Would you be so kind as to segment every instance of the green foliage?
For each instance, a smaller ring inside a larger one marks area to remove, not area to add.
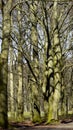
[[[34,113],[32,121],[35,123],[37,123],[35,122],[41,123],[41,118],[39,114],[35,109],[34,112]]]
[[[26,119],[30,120],[32,116],[31,112],[24,112],[24,114],[23,115],[25,120],[28,120]]]

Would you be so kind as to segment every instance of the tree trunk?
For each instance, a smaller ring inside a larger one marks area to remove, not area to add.
[[[57,3],[58,5],[57,1],[54,1],[53,9],[52,20],[53,34],[53,66],[54,72],[53,79],[54,81],[53,92],[50,97],[49,100],[49,110],[48,121],[49,123],[52,119],[57,120],[58,120],[58,108],[60,99],[60,95],[61,83],[61,72],[60,74],[61,66],[61,60],[62,56],[60,42],[59,36],[58,25],[58,12],[57,5],[58,7]]]
[[[9,65],[9,73],[8,71],[9,75],[8,79],[9,81],[9,87],[8,85],[9,93],[8,91],[9,96],[8,99],[9,97],[10,108],[9,113],[11,118],[14,118],[14,89],[13,76],[13,48],[11,47],[9,47],[9,53],[10,59],[8,67]]]
[[[17,98],[18,102],[18,106],[17,115],[19,119],[22,119],[23,113],[23,83],[22,72],[23,74],[22,69],[22,65],[23,67],[22,62],[22,38],[21,40],[22,35],[21,31],[22,27],[21,16],[21,11],[18,11],[18,18],[19,32],[18,45],[18,98],[17,96],[18,100]],[[20,10],[21,8],[23,7],[19,5]]]
[[[32,109],[32,116],[33,114],[32,118],[34,118],[32,120],[36,122],[36,121],[40,121],[40,99],[39,95],[40,91],[39,93],[40,87],[39,89],[40,85],[38,84],[39,72],[39,63],[38,48],[38,39],[37,24],[37,18],[35,16],[37,8],[37,3],[35,0],[34,4],[33,2],[31,6],[30,4],[30,11],[31,13],[30,18],[32,23],[31,36],[31,40],[33,47],[33,61],[32,65],[33,67],[33,71],[35,76],[36,77],[32,76],[32,82],[33,80],[32,87],[32,94],[33,98],[32,96],[33,100],[33,105],[32,103],[33,109],[32,107],[33,111]]]
[[[2,34],[3,36],[2,44],[1,53],[0,68],[0,76],[1,74],[0,78],[1,76],[0,81],[0,126],[7,128],[8,124],[8,120],[7,113],[8,109],[7,98],[7,88],[8,74],[8,64],[7,66],[8,60],[8,53],[9,43],[11,42],[10,37],[10,28],[11,24],[10,22],[11,18],[10,14],[10,10],[12,2],[12,0],[8,0],[8,2],[4,5],[3,3],[2,7],[2,11],[3,23],[2,31],[3,30]]]

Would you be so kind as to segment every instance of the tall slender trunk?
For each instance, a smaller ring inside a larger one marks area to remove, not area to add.
[[[39,95],[39,89],[40,91],[39,87],[41,86],[38,86],[38,76],[39,72],[38,67],[38,42],[37,35],[37,31],[34,25],[32,28],[32,35],[31,39],[32,37],[33,51],[33,69],[36,77],[36,81],[34,78],[35,77],[32,77],[33,81],[32,86],[32,94],[34,99],[33,102],[33,107],[34,105],[33,109],[33,113],[34,117],[32,118],[38,118],[35,116],[38,116],[39,118],[40,114],[40,109],[39,102],[40,100]],[[34,119],[32,120],[36,120],[38,119]]]
[[[7,66],[8,60],[8,53],[9,43],[11,42],[10,37],[10,30],[11,24],[10,20],[11,20],[10,10],[12,2],[12,0],[8,0],[8,1],[5,5],[2,3],[3,4],[2,7],[2,15],[3,19],[2,23],[3,21],[2,31],[3,29],[2,33],[3,37],[2,44],[1,53],[0,68],[0,76],[1,74],[0,79],[0,126],[7,128],[8,124],[8,119],[7,114],[8,110],[7,97],[7,88],[8,74],[8,70],[7,72],[8,68],[8,64]]]
[[[18,104],[18,109],[17,107],[18,111],[17,109],[18,114],[18,118],[22,118],[23,114],[23,84],[22,71],[22,38],[21,40],[22,36],[21,29],[22,29],[21,16],[21,11],[18,11],[18,19],[19,33],[18,46],[18,98],[17,96]],[[20,8],[21,8],[20,4],[19,7]]]
[[[10,59],[8,67],[9,65],[9,73],[8,71],[9,75],[8,79],[9,81],[9,87],[8,85],[9,89],[9,97],[10,107],[10,111],[9,111],[11,119],[12,118],[14,118],[14,90],[13,77],[13,48],[11,47],[9,47],[9,53]]]
[[[37,1],[33,1],[35,2],[31,4],[33,5],[30,5],[30,13],[31,11],[30,16],[32,24],[31,35],[31,40],[33,47],[33,61],[32,65],[33,67],[33,71],[35,76],[36,77],[32,76],[33,83],[32,84],[32,91],[33,105],[32,105],[33,107],[32,110],[33,108],[32,113],[33,116],[32,117],[33,119],[31,120],[36,121],[40,121],[40,91],[39,93],[40,89],[39,87],[41,86],[38,84],[39,72],[39,63],[38,48],[38,39],[37,24],[37,17],[35,17],[35,16],[37,9]]]

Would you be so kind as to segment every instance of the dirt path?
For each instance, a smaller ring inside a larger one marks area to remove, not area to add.
[[[37,125],[23,124],[18,124],[16,125],[15,123],[14,130],[73,130],[73,122],[68,122],[70,123],[62,123],[58,125]]]

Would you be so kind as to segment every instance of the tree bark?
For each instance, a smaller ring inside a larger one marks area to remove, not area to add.
[[[7,94],[7,88],[8,74],[8,55],[9,43],[11,42],[10,35],[10,30],[11,24],[10,20],[11,20],[10,10],[12,2],[12,0],[8,0],[8,1],[5,5],[2,3],[3,4],[2,7],[2,12],[3,22],[2,31],[3,29],[2,33],[3,37],[2,44],[1,53],[0,68],[0,76],[1,74],[0,83],[0,126],[7,128],[8,126],[8,119],[7,115],[8,109]]]
[[[23,101],[23,80],[22,76],[23,75],[22,72],[23,74],[22,69],[23,64],[21,63],[23,63],[22,60],[23,56],[22,55],[22,38],[21,40],[22,36],[21,30],[22,28],[22,24],[21,19],[22,21],[21,16],[21,12],[22,11],[18,10],[18,24],[19,32],[18,45],[18,95],[17,99],[18,103],[17,110],[17,115],[19,119],[22,119],[23,115],[23,104],[24,106]],[[22,7],[23,6],[19,5],[19,8],[22,9]]]
[[[53,70],[54,68],[53,82],[54,84],[52,93],[49,99],[49,110],[48,121],[49,123],[52,119],[57,120],[58,120],[58,109],[60,98],[61,83],[61,72],[60,74],[61,66],[61,62],[62,58],[61,60],[62,57],[61,48],[59,36],[58,25],[58,10],[57,6],[58,8],[58,4],[57,0],[55,1],[54,2],[53,8],[52,21],[52,25],[53,29],[52,27],[53,31],[53,46],[52,44],[53,48]]]

